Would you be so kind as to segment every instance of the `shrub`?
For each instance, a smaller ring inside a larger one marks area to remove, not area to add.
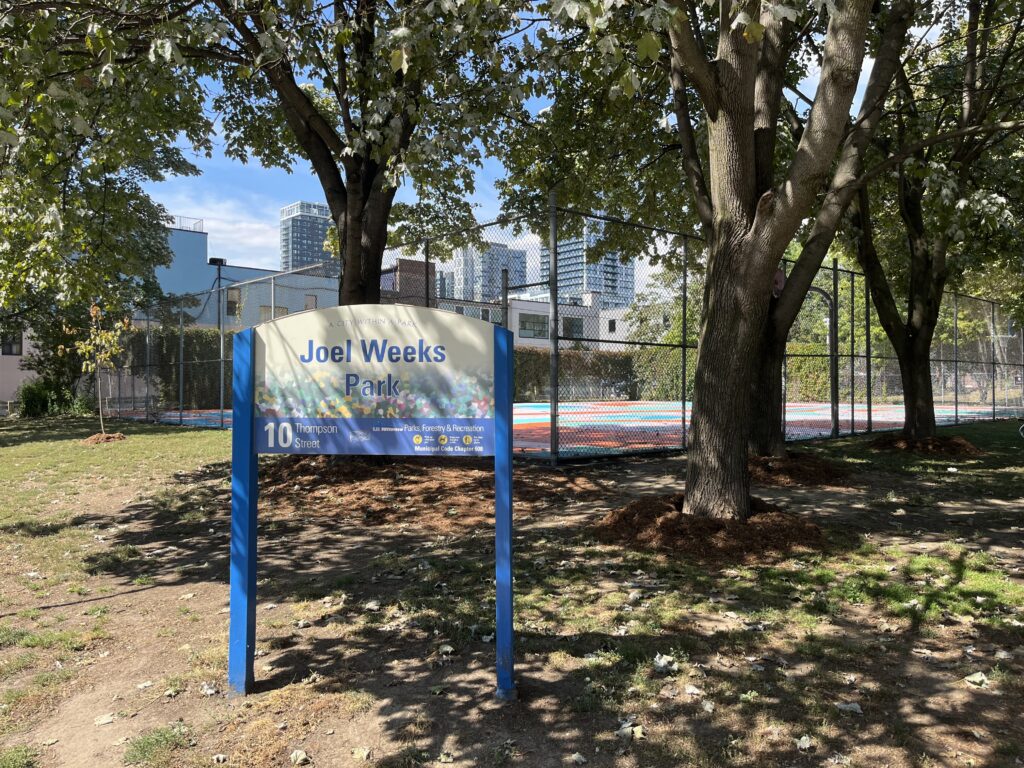
[[[33,378],[22,383],[16,394],[17,406],[20,416],[27,418],[37,418],[49,415],[51,408],[52,393],[44,381],[37,378]]]
[[[26,381],[19,387],[16,396],[18,414],[24,418],[36,418],[60,415],[86,416],[93,414],[95,410],[93,399],[86,395],[75,395],[61,386],[49,382],[41,378],[33,378]]]

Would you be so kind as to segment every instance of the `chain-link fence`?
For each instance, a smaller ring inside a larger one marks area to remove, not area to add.
[[[526,217],[495,222],[461,232],[390,248],[384,256],[380,301],[433,307],[507,326],[515,338],[514,446],[520,452],[554,459],[684,449],[686,442],[703,292],[702,242],[690,234],[647,227],[601,215],[552,207],[544,221]],[[230,427],[232,337],[238,331],[283,315],[337,305],[340,265],[333,261],[246,282],[220,282],[209,292],[171,298],[137,313],[122,368],[103,374],[98,389],[106,414],[185,425]],[[863,275],[832,264],[821,267],[789,335],[783,371],[784,427],[788,440],[899,428],[903,422],[903,384],[895,353],[874,312]],[[939,424],[1024,414],[1024,336],[994,302],[950,293],[945,299],[933,342],[931,374]]]

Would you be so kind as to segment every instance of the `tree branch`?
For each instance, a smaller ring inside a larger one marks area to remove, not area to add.
[[[673,67],[678,69],[694,87],[707,112],[713,116],[717,113],[719,106],[718,88],[714,71],[703,49],[696,40],[692,26],[684,7],[677,1],[672,4],[677,8],[668,27],[670,46],[670,55]]]
[[[842,138],[862,65],[868,21],[872,4],[871,0],[847,0],[831,16],[825,41],[821,78],[808,121],[783,183],[772,192],[766,193],[759,202],[751,233],[772,251],[780,250],[792,237],[799,226],[801,217],[820,189]]]

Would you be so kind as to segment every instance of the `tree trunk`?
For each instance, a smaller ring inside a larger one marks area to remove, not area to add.
[[[98,367],[94,377],[94,381],[96,389],[99,419],[101,428],[101,434],[105,434],[105,427],[103,415],[103,400],[100,380],[98,374]]]
[[[385,186],[383,173],[375,174],[369,188],[368,194],[364,194],[363,176],[359,173],[350,173],[345,180],[348,191],[347,207],[335,218],[341,250],[342,273],[339,288],[339,301],[340,305],[380,304],[382,263],[387,240],[387,224],[396,190]]]
[[[751,388],[754,381],[768,297],[767,285],[756,286],[757,270],[752,268],[752,255],[740,243],[720,242],[716,253],[711,253],[705,288],[705,310],[702,316],[693,394],[694,401],[686,479],[686,511],[696,516],[746,520],[750,509],[747,447],[750,431]]]
[[[749,450],[753,455],[783,457],[786,452],[783,419],[784,398],[782,385],[786,340],[777,338],[774,324],[770,316],[766,324],[761,347],[758,351],[758,364],[751,388],[751,420]]]
[[[930,363],[930,336],[927,342],[919,337],[909,341],[897,351],[902,383],[905,414],[903,433],[908,439],[917,440],[934,436],[936,432],[936,425]]]

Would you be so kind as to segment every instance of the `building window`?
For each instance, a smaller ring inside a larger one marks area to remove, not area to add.
[[[304,306],[305,310],[315,310],[317,307],[317,295],[305,295],[305,302]]]
[[[549,323],[547,315],[539,315],[535,314],[521,313],[519,316],[519,336],[522,338],[530,338],[547,339],[549,336]]]
[[[288,308],[283,306],[275,306],[274,315],[275,319],[278,318],[283,317],[289,314]]]
[[[481,319],[485,321],[490,321],[490,308],[481,308]]]
[[[582,338],[584,334],[583,322],[583,318],[577,317],[563,317],[563,327],[562,329],[564,338],[577,339]]]
[[[241,288],[228,288],[226,292],[226,315],[236,317],[240,315],[241,301]]]
[[[616,333],[617,326],[616,319],[608,319],[608,333]]]
[[[271,318],[271,309],[270,305],[261,305],[259,312],[259,322],[268,322]]]
[[[0,343],[0,353],[4,356],[23,356],[22,334],[20,332],[8,337],[4,337]]]

